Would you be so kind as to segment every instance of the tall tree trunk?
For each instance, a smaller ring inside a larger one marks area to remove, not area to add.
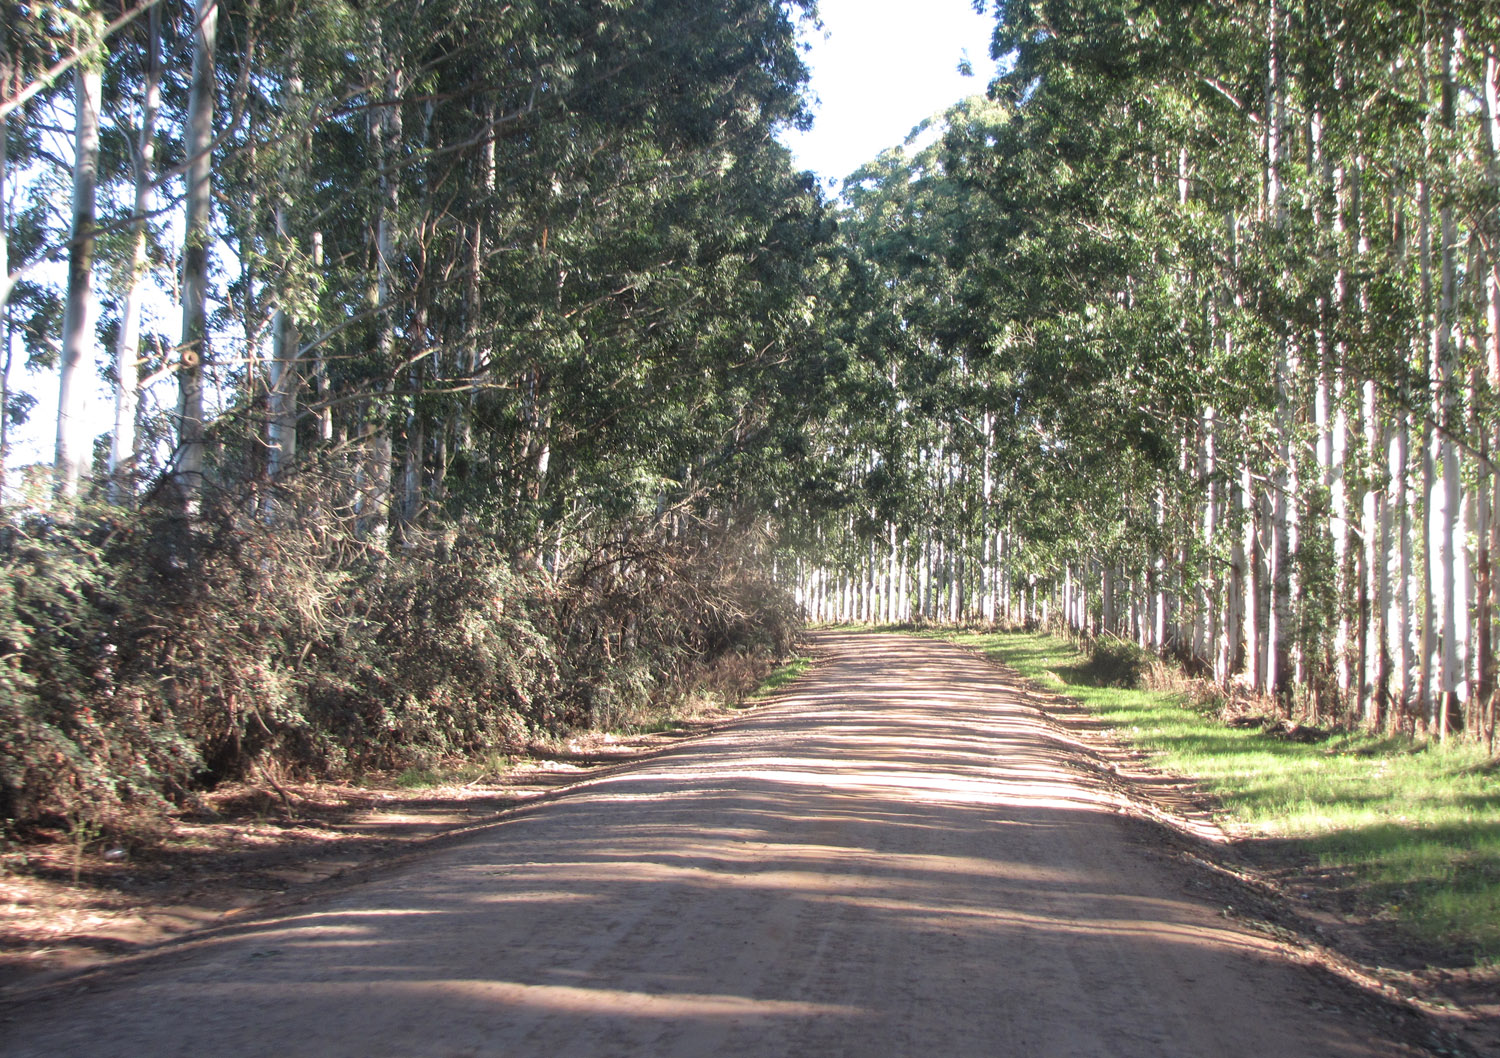
[[[899,620],[900,578],[900,552],[898,532],[895,523],[888,523],[887,539],[886,599],[883,618],[885,623],[892,624]]]
[[[1245,545],[1247,525],[1251,519],[1244,491],[1231,481],[1224,486],[1230,494],[1231,509],[1228,530],[1231,534],[1229,578],[1224,591],[1223,618],[1216,662],[1216,681],[1221,688],[1228,689],[1234,674],[1245,670],[1247,657],[1245,649],[1246,599],[1248,592],[1248,556]]]
[[[297,456],[297,425],[300,407],[303,370],[300,360],[301,333],[296,316],[286,308],[291,290],[283,289],[272,322],[272,355],[269,370],[267,404],[267,473],[273,479],[280,477],[295,463]],[[282,168],[274,217],[275,238],[287,265],[296,256],[296,245],[288,215],[291,208],[299,204],[303,185],[294,164]],[[287,80],[283,116],[298,125],[305,121],[299,50],[292,57],[292,73]],[[311,140],[299,131],[295,141],[305,150],[310,150]]]
[[[381,44],[377,49],[387,70],[382,100],[371,117],[371,137],[379,167],[379,196],[376,209],[375,228],[376,287],[375,298],[377,326],[376,351],[380,372],[391,372],[395,369],[396,327],[392,290],[397,254],[395,233],[399,220],[400,182],[397,162],[402,131],[401,101],[403,89],[403,74]],[[366,413],[363,431],[363,482],[358,501],[360,533],[382,543],[389,526],[393,457],[389,411],[384,400],[375,400]],[[393,377],[386,375],[386,390],[393,388]]]
[[[99,148],[99,115],[101,104],[102,78],[100,66],[91,59],[82,61],[75,70],[75,150],[70,244],[59,376],[59,397],[54,465],[55,487],[59,496],[76,497],[81,476],[91,456],[85,409],[95,361],[93,263],[96,238],[96,195]]]
[[[1435,426],[1441,396],[1436,391],[1435,339],[1439,323],[1433,300],[1430,178],[1433,131],[1427,73],[1428,42],[1422,42],[1418,71],[1419,103],[1424,113],[1424,158],[1417,190],[1419,249],[1419,282],[1425,339],[1420,339],[1419,379],[1427,380],[1422,393],[1421,417],[1412,425],[1420,430],[1423,559],[1422,564],[1417,706],[1423,721],[1436,727],[1437,678],[1440,671],[1436,622],[1441,604],[1438,595],[1442,585],[1441,573],[1436,567],[1441,550],[1438,479],[1435,471],[1440,458],[1438,433]]]
[[[1359,593],[1359,708],[1364,721],[1372,727],[1379,725],[1382,659],[1385,653],[1383,627],[1389,608],[1382,605],[1380,586],[1384,579],[1382,557],[1378,548],[1380,537],[1381,496],[1376,488],[1366,488],[1361,505],[1361,541],[1357,561],[1357,589]],[[1373,463],[1381,451],[1376,386],[1373,380],[1366,380],[1361,391],[1361,418],[1367,456]]]
[[[191,512],[203,487],[205,456],[204,368],[209,354],[206,313],[209,272],[210,215],[212,196],[216,48],[219,0],[196,0],[191,83],[186,120],[186,206],[182,274],[183,323],[178,358],[178,381],[176,478],[182,498]]]
[[[922,533],[921,549],[919,557],[918,584],[918,614],[925,619],[930,619],[932,612],[932,578],[933,558],[932,535],[930,528],[925,528]]]
[[[316,396],[317,437],[320,444],[326,446],[334,440],[333,407],[331,381],[329,377],[327,359],[320,353],[315,356],[313,364],[313,384]],[[313,231],[312,236],[312,263],[315,270],[321,270],[324,263],[324,244],[322,231]]]
[[[1417,611],[1421,579],[1417,575],[1415,548],[1416,519],[1413,514],[1417,498],[1413,496],[1413,458],[1411,451],[1414,418],[1403,409],[1397,416],[1388,450],[1390,485],[1389,505],[1394,512],[1393,527],[1394,545],[1389,552],[1395,591],[1391,610],[1390,629],[1397,661],[1393,701],[1397,708],[1397,719],[1407,721],[1420,710],[1422,697],[1420,660],[1421,622]]]
[[[1267,505],[1269,517],[1268,555],[1270,584],[1266,646],[1268,656],[1266,684],[1268,691],[1285,701],[1292,689],[1291,559],[1294,552],[1292,537],[1294,496],[1291,394],[1297,369],[1297,359],[1292,338],[1284,334],[1278,337],[1274,381],[1277,445],[1273,483]],[[1266,199],[1267,219],[1283,237],[1288,227],[1288,215],[1283,196],[1283,172],[1289,155],[1286,125],[1286,73],[1283,52],[1283,7],[1277,0],[1268,5],[1268,36],[1266,150]]]
[[[1356,706],[1362,713],[1367,707],[1366,689],[1374,683],[1354,673],[1351,663],[1352,637],[1348,601],[1353,594],[1361,597],[1360,613],[1372,612],[1374,594],[1369,591],[1369,579],[1357,576],[1358,561],[1352,553],[1353,532],[1347,470],[1349,446],[1349,383],[1345,368],[1348,350],[1346,342],[1341,337],[1332,344],[1333,363],[1325,365],[1325,375],[1331,375],[1333,408],[1327,434],[1327,478],[1330,512],[1329,528],[1334,562],[1335,628],[1332,659],[1341,709],[1357,687],[1362,699]],[[1342,167],[1334,166],[1330,185],[1335,206],[1333,229],[1336,240],[1348,232],[1350,247],[1357,247],[1360,225],[1358,184],[1361,172],[1356,162],[1347,183]],[[1349,276],[1342,264],[1335,275],[1328,316],[1332,327],[1349,316]],[[1367,520],[1361,520],[1366,572],[1373,570],[1374,534]],[[1352,506],[1362,509],[1372,490],[1365,488]],[[1369,636],[1359,639],[1360,651],[1369,646]]]
[[[140,385],[140,324],[147,264],[149,223],[155,174],[155,138],[162,77],[159,5],[153,5],[148,14],[141,108],[141,121],[132,153],[134,205],[130,231],[131,259],[116,345],[115,366],[114,420],[109,459],[109,500],[121,505],[133,501],[137,454],[136,427]]]
[[[1193,648],[1197,659],[1213,672],[1217,667],[1218,611],[1217,602],[1222,585],[1219,563],[1215,559],[1219,533],[1220,497],[1217,476],[1216,435],[1217,426],[1214,409],[1210,406],[1204,409],[1199,427],[1200,444],[1197,471],[1199,485],[1203,492],[1202,543],[1204,562],[1198,573],[1193,633]]]
[[[1479,441],[1475,462],[1476,486],[1469,495],[1466,505],[1469,518],[1463,528],[1465,537],[1474,541],[1474,561],[1470,569],[1470,591],[1468,597],[1472,602],[1472,677],[1465,723],[1466,730],[1477,733],[1483,730],[1483,711],[1490,692],[1489,682],[1492,665],[1490,596],[1492,575],[1489,543],[1492,514],[1490,506],[1491,496],[1485,476],[1489,473],[1490,445],[1480,409],[1484,384],[1484,372],[1476,365],[1470,372],[1467,435]]]
[[[1489,241],[1485,279],[1488,334],[1486,361],[1488,388],[1492,399],[1500,393],[1500,53],[1493,43],[1486,47],[1482,96],[1483,118],[1487,155],[1486,176],[1492,204],[1485,217]],[[1480,638],[1481,660],[1479,671],[1485,740],[1493,752],[1497,694],[1496,663],[1490,629]],[[1491,564],[1500,549],[1500,475],[1489,461],[1481,460],[1480,488],[1488,500],[1488,531],[1481,537]],[[1500,579],[1488,565],[1488,586],[1481,589],[1478,604],[1487,629],[1491,628],[1492,616],[1500,602]],[[1500,458],[1500,417],[1491,412],[1495,430],[1481,424],[1482,435],[1489,444],[1490,460]]]
[[[469,257],[465,288],[466,362],[460,365],[470,388],[457,413],[456,446],[467,453],[472,445],[473,413],[478,399],[481,380],[490,371],[492,352],[487,341],[483,307],[480,298],[487,249],[485,230],[486,209],[479,209],[469,231]],[[496,156],[495,113],[493,104],[489,104],[484,111],[485,129],[480,146],[479,186],[488,202],[496,188]]]
[[[1263,694],[1267,688],[1266,612],[1269,588],[1262,529],[1267,516],[1264,491],[1256,489],[1249,462],[1250,454],[1245,453],[1246,465],[1241,469],[1240,493],[1245,514],[1243,535],[1246,564],[1244,613],[1245,669],[1251,689]]]
[[[1166,546],[1167,500],[1165,487],[1159,487],[1154,495],[1153,502],[1154,519],[1157,529],[1158,539],[1151,569],[1151,620],[1150,648],[1153,652],[1162,653],[1167,649],[1167,613],[1168,607]]]
[[[1440,738],[1446,738],[1454,725],[1462,722],[1460,702],[1466,697],[1468,632],[1467,577],[1463,570],[1463,518],[1459,456],[1455,438],[1463,434],[1461,391],[1463,382],[1455,338],[1457,307],[1457,230],[1451,193],[1445,191],[1440,207],[1440,301],[1436,320],[1434,346],[1436,377],[1440,395],[1435,413],[1441,413],[1442,436],[1440,445],[1443,497],[1439,541],[1442,611],[1442,658],[1438,726]],[[1456,129],[1456,28],[1451,21],[1444,26],[1442,45],[1441,125],[1446,135],[1451,138]]]
[[[5,284],[0,290],[0,359],[0,508],[4,508],[9,452],[9,410],[11,403],[10,379],[13,355],[11,317],[8,300],[10,211],[9,204],[10,177],[8,148],[9,114],[0,115],[0,283]],[[14,75],[13,59],[9,52],[5,34],[0,32],[0,90],[9,95]]]
[[[993,448],[992,437],[994,426],[994,415],[986,409],[981,418],[984,448],[982,459],[982,497],[980,524],[982,538],[982,553],[981,580],[983,599],[982,616],[987,623],[994,623],[995,615],[993,583],[995,579],[994,535],[991,529],[994,491]]]
[[[269,368],[267,435],[268,439],[267,474],[274,479],[280,477],[294,464],[297,456],[297,420],[301,382],[301,371],[299,363],[300,330],[294,317],[282,306],[277,307],[272,324],[272,356]],[[285,205],[279,203],[275,212],[276,238],[284,244],[291,243]]]

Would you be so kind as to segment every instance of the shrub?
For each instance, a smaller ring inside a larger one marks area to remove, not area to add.
[[[197,755],[170,713],[157,700],[119,679],[117,628],[124,607],[114,569],[105,561],[105,552],[121,531],[117,523],[96,517],[61,523],[34,515],[0,533],[0,811],[9,824],[59,817],[72,822],[118,821],[124,814],[159,808],[164,793],[183,784],[199,764]]]
[[[0,546],[0,810],[12,828],[56,818],[71,826],[117,828],[131,812],[158,812],[194,789],[249,775],[260,762],[286,775],[330,776],[370,769],[420,768],[440,759],[516,750],[532,738],[556,736],[575,728],[625,727],[704,688],[731,701],[791,645],[798,621],[791,597],[770,582],[736,536],[710,525],[674,531],[652,524],[618,525],[575,548],[551,571],[511,553],[475,527],[452,533],[406,532],[398,545],[379,548],[318,513],[269,520],[255,505],[206,504],[192,521],[170,507],[154,506],[139,514],[79,510],[56,522],[37,517],[4,530]]]

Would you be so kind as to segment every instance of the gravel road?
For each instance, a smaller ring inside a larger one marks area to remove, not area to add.
[[[1419,1053],[1384,1038],[1378,1016],[1209,902],[1159,844],[1157,825],[1130,815],[996,669],[957,647],[900,636],[824,634],[817,641],[827,658],[783,697],[717,734],[588,781],[563,796],[524,808],[459,843],[317,900],[234,925],[145,961],[2,1012],[0,1053],[17,1056],[270,1057],[736,1058],[743,1056],[1202,1058],[1322,1058]]]

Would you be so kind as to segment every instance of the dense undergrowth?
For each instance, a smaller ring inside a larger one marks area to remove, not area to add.
[[[1269,717],[1247,716],[1241,708],[1205,692],[1128,643],[1109,642],[1082,648],[1052,635],[1015,632],[939,633],[982,650],[1035,681],[1084,703],[1129,743],[1148,752],[1155,766],[1195,779],[1248,841],[1282,842],[1309,869],[1309,878],[1365,913],[1391,921],[1413,937],[1483,963],[1500,962],[1500,766],[1479,745],[1439,743],[1353,731],[1318,731]]]
[[[0,816],[12,836],[39,827],[62,827],[73,833],[149,829],[170,807],[219,782],[250,776],[339,777],[511,750],[576,729],[621,727],[694,693],[734,699],[789,648],[796,629],[795,608],[731,534],[711,525],[618,524],[590,538],[570,540],[565,561],[544,563],[463,526],[440,532],[408,532],[383,547],[316,517],[266,519],[207,509],[190,522],[166,508],[133,515],[108,508],[60,519],[37,515],[6,526],[0,538]]]

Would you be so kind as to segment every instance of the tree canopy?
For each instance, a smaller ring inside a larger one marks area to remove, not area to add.
[[[357,768],[618,718],[621,710],[713,685],[744,659],[781,649],[799,620],[1057,621],[1175,655],[1212,678],[1345,723],[1492,734],[1500,316],[1500,22],[1486,3],[1004,1],[993,5],[998,80],[939,116],[929,145],[893,147],[854,172],[830,202],[775,138],[810,121],[797,25],[816,16],[802,0],[595,0],[571,4],[314,0],[66,2],[21,6],[0,28],[5,365],[1,424],[25,419],[30,399],[14,390],[13,355],[59,372],[58,456],[30,494],[6,489],[4,649],[0,799],[12,819],[173,794],[275,755],[309,768]],[[115,389],[115,421],[102,433],[68,409],[97,376]]]

